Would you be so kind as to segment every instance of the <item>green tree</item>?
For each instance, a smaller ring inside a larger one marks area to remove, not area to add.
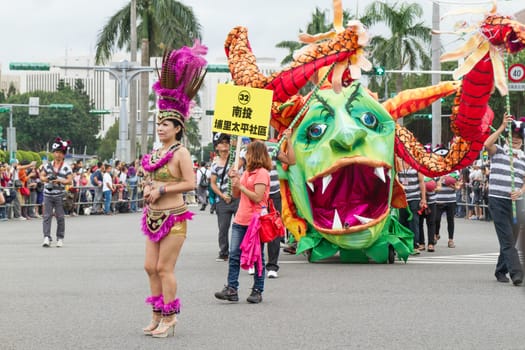
[[[13,96],[17,94],[17,91],[15,86],[13,82],[10,82],[7,94],[7,97],[9,97]]]
[[[105,135],[102,139],[99,147],[97,153],[98,159],[106,161],[112,159],[115,151],[119,132],[118,123],[114,123],[107,131]]]
[[[35,116],[28,115],[28,107],[13,107],[13,124],[17,132],[17,148],[23,150],[41,151],[47,149],[57,136],[72,142],[72,147],[77,152],[83,152],[85,146],[88,153],[94,153],[99,144],[95,135],[99,132],[99,120],[89,114],[90,107],[89,98],[85,91],[75,91],[65,84],[60,91],[52,92],[37,91],[13,96],[8,99],[7,103],[20,104],[28,104],[30,97],[39,97],[41,105],[58,104],[71,104],[75,107],[71,110],[44,108],[39,108],[39,115]],[[6,113],[0,113],[0,125],[7,127],[10,116]]]
[[[186,132],[185,133],[186,140],[191,147],[200,147],[201,143],[201,137],[197,121],[191,118],[185,123]]]
[[[378,24],[383,24],[390,30],[390,37],[386,37],[379,35],[373,37],[370,42],[368,50],[374,64],[383,66],[388,70],[415,69],[421,66],[430,66],[430,48],[431,32],[429,27],[425,26],[421,20],[423,13],[422,7],[418,4],[395,3],[391,5],[380,1],[375,1],[366,8],[365,14],[361,19],[362,23],[369,27]],[[395,78],[395,91],[400,92],[403,88],[403,81],[405,77],[398,73]]]

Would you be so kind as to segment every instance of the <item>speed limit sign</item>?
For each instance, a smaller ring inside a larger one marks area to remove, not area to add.
[[[508,72],[508,76],[509,80],[515,83],[519,83],[525,79],[525,65],[521,64],[522,63],[518,63],[516,64],[512,64],[509,69]]]

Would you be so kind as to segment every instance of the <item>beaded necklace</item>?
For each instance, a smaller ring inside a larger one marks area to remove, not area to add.
[[[169,162],[172,158],[174,153],[181,145],[180,143],[175,143],[169,147],[164,156],[160,157],[158,153],[160,150],[154,151],[150,154],[143,155],[142,164],[143,168],[148,172],[153,172],[162,167]]]

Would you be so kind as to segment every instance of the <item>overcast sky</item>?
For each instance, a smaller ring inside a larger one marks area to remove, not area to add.
[[[5,73],[10,62],[48,62],[67,55],[72,56],[94,55],[97,35],[108,19],[131,0],[0,0],[0,63]],[[219,57],[224,57],[223,44],[229,30],[238,24],[248,27],[252,48],[257,56],[266,57],[274,57],[279,61],[287,54],[286,50],[275,48],[275,44],[283,40],[296,40],[299,29],[304,29],[316,7],[329,10],[331,15],[332,0],[182,0],[182,2],[192,7],[203,28],[203,42],[210,48],[208,60],[213,61]],[[499,12],[505,14],[512,14],[524,7],[523,0],[500,1],[498,6]],[[343,7],[353,13],[357,11],[361,14],[371,1],[367,0],[351,1],[343,0]],[[441,14],[462,8],[450,3],[482,3],[484,0],[443,1]],[[415,0],[423,6],[425,12],[423,19],[430,27],[432,6],[431,0]],[[485,4],[476,7],[489,9],[491,5]]]

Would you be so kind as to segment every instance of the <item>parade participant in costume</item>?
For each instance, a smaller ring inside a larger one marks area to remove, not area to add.
[[[436,194],[436,207],[435,226],[436,244],[440,237],[440,231],[443,212],[446,213],[448,240],[447,246],[450,248],[455,248],[454,238],[455,230],[456,195],[457,190],[459,185],[457,181],[457,174],[454,172],[440,178],[437,183]]]
[[[401,159],[400,162],[400,171],[398,174],[400,180],[404,187],[408,203],[408,207],[400,210],[400,223],[411,230],[414,234],[414,248],[420,251],[425,249],[424,242],[420,242],[419,220],[420,220],[419,214],[420,210],[427,208],[426,195],[426,189],[423,175],[408,164],[408,163]],[[409,220],[411,214],[412,220]]]
[[[426,202],[427,207],[419,211],[419,243],[425,246],[424,223],[426,220],[427,234],[427,240],[428,244],[427,249],[428,252],[434,252],[435,250],[434,243],[435,245],[435,227],[436,205],[436,181],[432,178],[424,177],[425,184]]]
[[[494,87],[504,96],[508,91],[505,81],[503,53],[515,54],[525,48],[525,32],[523,24],[498,13],[495,5],[480,22],[456,33],[470,37],[462,47],[441,57],[442,61],[455,61],[464,58],[464,62],[453,73],[454,80],[430,86],[402,91],[378,104],[377,95],[360,84],[361,70],[370,71],[373,66],[366,58],[365,51],[369,36],[364,25],[357,21],[343,22],[343,8],[341,0],[334,0],[334,25],[328,32],[311,35],[301,33],[299,40],[306,45],[298,51],[290,65],[268,76],[259,68],[248,37],[248,29],[240,26],[233,28],[227,36],[224,46],[233,83],[237,85],[272,90],[273,94],[270,124],[280,132],[288,127],[294,130],[291,139],[296,155],[296,165],[279,172],[283,205],[283,221],[298,242],[297,253],[305,253],[312,262],[338,255],[344,262],[393,262],[396,255],[405,261],[413,250],[413,237],[397,220],[392,209],[407,207],[406,198],[401,184],[397,181],[394,156],[400,157],[418,172],[430,177],[442,176],[472,164],[478,158],[494,117],[488,102]],[[414,135],[397,121],[430,105],[437,99],[455,94],[450,126],[454,135],[447,154],[428,153]],[[315,86],[310,93],[303,95],[300,90],[311,81]]]
[[[44,241],[42,247],[50,247],[52,239],[51,236],[51,222],[53,215],[56,217],[57,223],[56,238],[57,240],[56,247],[62,247],[65,233],[65,216],[63,204],[66,185],[71,185],[73,177],[71,167],[64,162],[65,155],[70,144],[70,141],[64,141],[58,136],[52,146],[54,160],[49,162],[44,166],[40,175],[40,180],[45,183],[44,188],[44,204],[43,229]]]
[[[232,226],[232,233],[229,256],[229,265],[227,283],[223,290],[215,293],[216,299],[231,301],[238,301],[238,295],[240,263],[241,251],[240,246],[247,231],[251,220],[255,213],[260,213],[263,206],[267,206],[269,196],[270,180],[269,170],[273,167],[264,142],[252,142],[247,146],[246,159],[246,167],[239,182],[239,175],[235,169],[230,170],[230,178],[232,179],[233,193],[233,197],[240,197],[239,207],[235,215],[234,222]],[[262,295],[264,288],[264,245],[261,248],[262,266],[255,265],[254,282],[251,293],[247,300],[250,303],[258,303],[262,302]]]
[[[145,204],[142,221],[142,229],[146,237],[145,269],[148,275],[151,294],[145,301],[153,307],[153,317],[151,322],[144,330],[144,334],[156,337],[167,337],[169,333],[173,334],[177,320],[175,315],[180,312],[181,304],[177,295],[177,282],[173,272],[187,233],[186,221],[192,218],[193,213],[189,212],[184,202],[183,193],[194,189],[194,177],[190,152],[181,144],[186,122],[189,118],[191,100],[196,94],[204,78],[203,69],[207,61],[201,56],[208,50],[197,41],[193,47],[187,47],[167,52],[164,56],[159,81],[152,86],[159,98],[158,102],[159,112],[157,118],[157,134],[162,146],[142,158],[142,166],[148,174],[144,188],[144,196]]]
[[[523,220],[523,194],[525,190],[525,158],[521,149],[523,142],[523,132],[525,128],[525,117],[518,123],[513,122],[512,117],[505,115],[503,122],[497,130],[487,138],[484,145],[491,159],[489,185],[489,209],[492,216],[500,247],[500,252],[496,267],[495,276],[498,282],[509,282],[508,273],[514,285],[520,285],[523,281],[523,271],[515,245],[520,226]],[[512,135],[511,152],[496,144],[498,138],[506,128],[508,123],[512,123]],[[516,202],[518,216],[513,219],[512,201]],[[513,158],[511,164],[511,155]]]
[[[272,168],[270,172],[270,198],[273,202],[277,211],[282,213],[282,207],[280,186],[277,168],[277,161],[279,161],[283,164],[291,165],[295,165],[295,153],[292,144],[289,140],[292,133],[292,129],[286,129],[283,134],[283,137],[287,140],[286,147],[286,152],[282,152],[278,150],[275,150],[274,146],[267,144],[267,150],[271,156],[272,164]],[[278,272],[279,268],[278,261],[280,251],[281,237],[277,237],[272,241],[267,243],[268,257],[268,261],[266,265],[266,268],[268,272],[268,278],[278,278]]]

